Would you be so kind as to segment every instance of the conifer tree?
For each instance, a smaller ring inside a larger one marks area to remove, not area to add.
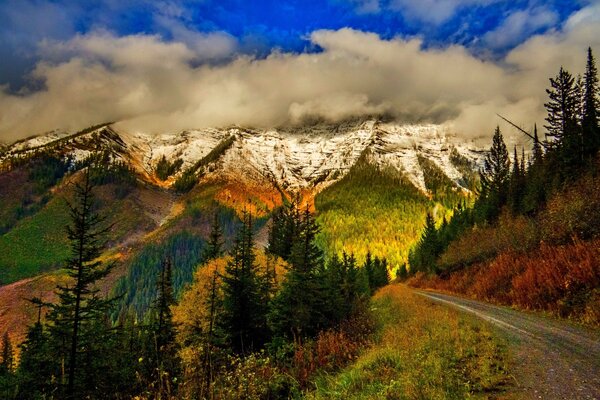
[[[534,127],[534,135],[532,153],[532,163],[535,165],[540,165],[543,159],[543,149],[538,135],[537,124],[535,124]]]
[[[218,216],[218,212],[215,212],[214,218],[211,227],[211,231],[209,235],[208,241],[202,256],[202,262],[205,263],[213,259],[220,258],[223,254],[223,234],[222,229],[220,225]]]
[[[293,197],[290,201],[274,212],[269,230],[268,251],[272,254],[276,255],[287,261],[289,260],[294,242],[297,236],[301,218],[300,214],[298,197]]]
[[[85,171],[82,182],[75,185],[75,203],[68,203],[71,220],[71,224],[67,227],[67,234],[71,248],[71,258],[67,260],[65,267],[67,276],[71,279],[72,285],[57,286],[58,303],[50,305],[49,313],[51,346],[56,356],[64,362],[65,375],[61,374],[59,391],[62,397],[71,399],[84,397],[93,390],[91,383],[87,382],[102,365],[108,355],[102,354],[103,340],[108,328],[103,321],[112,301],[100,298],[99,291],[94,285],[111,271],[112,265],[104,265],[98,259],[105,242],[105,238],[111,227],[105,224],[105,218],[94,212],[93,190],[88,171]]]
[[[436,264],[437,258],[441,251],[441,246],[435,224],[435,221],[432,214],[428,213],[426,216],[425,226],[420,239],[415,248],[411,249],[409,256],[409,260],[411,272],[416,272],[420,271],[427,272],[434,272],[436,269]]]
[[[523,190],[524,180],[524,170],[521,169],[522,159],[520,163],[518,158],[516,146],[514,148],[513,165],[512,172],[510,176],[509,184],[508,203],[510,209],[513,214],[518,214],[520,210],[521,206]]]
[[[363,269],[364,269],[368,279],[369,291],[373,292],[375,288],[374,267],[374,263],[370,250],[368,250],[366,255],[365,262],[363,265]]]
[[[175,303],[172,279],[172,263],[170,257],[162,261],[160,273],[157,282],[157,297],[154,304],[155,319],[153,323],[154,343],[154,348],[156,364],[155,370],[157,374],[156,381],[158,384],[159,398],[167,397],[173,393],[176,389],[173,384],[173,378],[176,377],[179,369],[179,364],[175,339],[175,326],[173,321],[171,308]]]
[[[290,257],[290,267],[279,293],[273,301],[273,305],[269,316],[270,326],[277,335],[297,340],[302,337],[311,336],[317,333],[322,326],[326,324],[322,304],[324,290],[321,281],[317,275],[322,266],[322,253],[316,244],[315,240],[319,230],[314,218],[307,207],[299,224],[298,235],[294,243]]]
[[[600,92],[597,69],[591,47],[588,50],[588,55],[584,77],[583,90],[583,112],[582,123],[584,152],[586,156],[593,156],[600,148],[600,132],[599,123],[600,101]]]
[[[38,317],[36,322],[28,328],[25,339],[21,346],[20,360],[17,372],[20,384],[17,397],[21,399],[36,399],[48,396],[53,385],[50,381],[50,378],[54,372],[55,358],[49,349],[48,336],[41,321],[42,309],[45,305],[39,298],[34,298],[29,300],[38,307]]]
[[[506,205],[510,173],[510,162],[508,152],[501,133],[498,126],[494,133],[492,145],[484,160],[484,168],[480,171],[481,185],[481,194],[476,207],[481,214],[479,217],[486,221],[492,221],[497,217],[502,206]]]
[[[14,355],[11,341],[7,330],[4,334],[2,340],[2,359],[0,362],[0,374],[4,373],[7,374],[12,373],[14,368]]]
[[[261,287],[262,281],[255,261],[253,232],[251,214],[244,213],[242,226],[238,232],[233,247],[230,252],[232,259],[226,266],[224,275],[222,276],[223,304],[222,316],[219,320],[220,328],[233,352],[240,354],[245,354],[261,348],[268,339],[268,332],[266,322],[266,300],[263,296],[265,291]]]
[[[548,112],[546,129],[547,129],[547,136],[553,139],[549,144],[553,150],[559,164],[557,166],[565,179],[573,173],[573,169],[580,165],[583,159],[583,142],[579,123],[581,100],[580,92],[572,75],[567,71],[561,67],[558,75],[554,78],[550,78],[551,88],[546,90],[550,99],[545,105]]]

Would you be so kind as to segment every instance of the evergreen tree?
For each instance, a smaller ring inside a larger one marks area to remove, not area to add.
[[[508,204],[510,209],[513,214],[518,214],[521,208],[522,199],[523,195],[524,183],[524,170],[521,169],[522,159],[520,163],[518,158],[516,146],[515,145],[514,150],[513,166],[509,181]]]
[[[92,186],[88,172],[85,171],[82,182],[75,185],[76,204],[68,203],[72,225],[67,226],[67,235],[71,245],[71,258],[67,260],[65,268],[67,276],[71,279],[73,285],[57,286],[57,293],[59,302],[51,305],[48,317],[50,324],[49,330],[52,350],[57,358],[65,365],[57,372],[60,396],[68,399],[83,398],[93,393],[95,386],[90,380],[95,380],[95,374],[104,368],[102,363],[107,361],[108,355],[103,353],[105,335],[109,329],[103,321],[112,301],[99,298],[99,291],[94,285],[111,271],[112,265],[103,266],[98,258],[104,245],[105,237],[111,227],[104,224],[105,219],[94,212]]]
[[[568,71],[561,67],[558,75],[554,78],[550,78],[551,88],[546,90],[549,96],[549,102],[545,103],[548,114],[546,121],[547,136],[553,139],[550,143],[558,162],[558,167],[565,178],[571,175],[574,168],[581,164],[583,157],[583,146],[581,132],[579,125],[581,98],[579,90],[574,78]]]
[[[162,263],[159,277],[157,281],[157,289],[158,295],[154,304],[154,312],[155,314],[153,323],[154,343],[154,348],[156,364],[156,375],[155,380],[158,384],[158,394],[159,398],[168,398],[175,391],[174,380],[178,373],[179,369],[179,363],[175,338],[175,326],[173,321],[171,308],[175,303],[172,280],[172,263],[170,258],[166,258]]]
[[[585,74],[584,73],[583,96],[583,112],[582,123],[584,152],[586,156],[593,156],[600,148],[600,135],[599,120],[600,100],[599,98],[600,92],[597,69],[591,47],[588,50],[588,55]]]
[[[363,269],[367,275],[368,281],[369,291],[370,289],[371,293],[375,290],[374,267],[374,263],[370,250],[368,250],[366,255],[365,262],[363,265]]]
[[[381,258],[375,257],[373,264],[373,278],[371,288],[373,291],[389,284],[390,280],[387,261],[385,258]],[[406,271],[406,266],[407,265],[403,264],[405,273]]]
[[[318,274],[322,267],[322,253],[316,244],[316,236],[319,230],[314,219],[307,206],[300,223],[297,237],[294,243],[289,260],[290,266],[280,291],[274,300],[269,317],[269,321],[273,331],[279,336],[291,338],[297,340],[303,337],[315,335],[326,323],[326,317],[324,313],[322,304],[324,289]]]
[[[506,203],[507,198],[510,173],[510,162],[508,152],[501,133],[498,126],[494,133],[492,145],[484,160],[484,168],[480,171],[481,185],[481,191],[476,208],[480,214],[480,218],[486,221],[493,221],[499,214],[500,210]]]
[[[288,261],[291,255],[294,241],[297,237],[301,219],[299,207],[299,197],[293,197],[291,201],[285,204],[274,212],[269,230],[268,251],[272,254],[276,255]]]
[[[409,260],[411,272],[414,273],[419,271],[428,272],[435,272],[436,266],[437,258],[441,252],[441,246],[436,228],[434,219],[431,213],[428,213],[426,217],[425,226],[420,239],[415,248],[411,249],[409,256]]]
[[[11,341],[7,331],[2,338],[2,358],[0,361],[0,394],[1,398],[6,399],[14,398],[15,395],[16,383],[14,372],[14,355]]]
[[[538,134],[537,125],[538,124],[534,125],[534,135],[532,153],[532,164],[536,164],[540,165],[543,160],[543,150]]]
[[[19,365],[17,370],[19,382],[18,399],[34,399],[43,398],[49,396],[53,386],[50,378],[55,372],[54,366],[55,362],[54,355],[50,352],[48,336],[41,321],[42,307],[46,306],[39,298],[35,298],[30,301],[38,307],[38,318],[34,325],[29,327],[24,341],[21,345],[21,349]]]
[[[220,258],[223,254],[223,234],[222,229],[219,222],[218,212],[215,212],[210,234],[204,251],[202,257],[203,264],[213,259]]]
[[[255,260],[252,221],[250,214],[244,213],[243,223],[236,237],[233,248],[230,252],[232,259],[227,265],[222,279],[223,301],[223,311],[219,320],[220,326],[231,349],[238,354],[245,354],[261,348],[268,339],[269,334],[266,323],[266,301],[263,288],[260,287],[262,282]]]
[[[11,341],[7,331],[2,337],[2,359],[0,363],[0,374],[8,374],[13,372],[14,368],[14,355]]]

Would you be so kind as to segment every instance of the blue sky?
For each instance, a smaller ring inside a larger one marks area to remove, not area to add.
[[[334,121],[356,116],[393,115],[401,122],[444,124],[453,132],[469,139],[490,137],[501,113],[526,126],[543,125],[547,81],[562,65],[574,74],[582,73],[588,46],[600,54],[600,0],[317,0],[313,1],[281,0],[238,1],[186,0],[0,0],[0,140],[5,142],[54,129],[76,130],[105,121],[117,121],[122,129],[155,133],[233,124],[261,127],[270,127],[317,118]]]
[[[108,30],[118,36],[137,34],[157,34],[167,40],[174,40],[173,26],[185,27],[188,31],[203,33],[217,32],[229,34],[236,43],[236,52],[262,57],[276,49],[287,52],[319,51],[307,38],[311,32],[321,29],[337,29],[348,27],[358,30],[377,33],[383,38],[420,36],[424,39],[423,47],[443,47],[453,44],[462,44],[481,57],[499,57],[529,37],[560,26],[571,15],[585,5],[585,1],[545,0],[517,0],[513,1],[481,0],[261,0],[250,1],[230,0],[178,0],[166,1],[132,0],[81,1],[67,0],[3,0],[0,4],[0,55],[3,61],[0,67],[0,83],[9,83],[14,90],[24,83],[23,77],[39,59],[38,46],[42,40],[67,40],[75,35],[100,30]],[[524,19],[530,22],[517,21],[511,29],[506,29],[505,38],[493,42],[483,40],[484,36],[501,28],[511,16],[524,12]]]

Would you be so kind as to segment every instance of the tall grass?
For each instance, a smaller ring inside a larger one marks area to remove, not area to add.
[[[377,343],[359,357],[354,364],[338,374],[322,376],[316,383],[317,389],[306,397],[317,399],[449,399],[485,398],[491,393],[501,390],[507,379],[506,368],[506,355],[503,344],[494,337],[487,325],[460,314],[456,311],[435,304],[418,296],[403,286],[393,285],[384,288],[376,294],[373,304],[373,309],[378,319],[380,327]]]

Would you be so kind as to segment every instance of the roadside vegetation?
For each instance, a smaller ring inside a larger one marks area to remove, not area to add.
[[[441,306],[421,297],[403,285],[390,285],[377,292],[370,304],[378,326],[373,344],[364,350],[349,367],[336,374],[322,374],[316,381],[316,390],[306,397],[313,399],[446,399],[489,398],[503,391],[510,382],[508,371],[508,355],[504,341],[496,337],[488,325],[447,307]]]
[[[584,78],[580,83],[567,71],[561,68],[557,76],[550,79],[546,140],[539,140],[536,126],[531,136],[533,143],[529,158],[515,148],[511,157],[498,127],[480,175],[481,185],[474,207],[456,209],[452,220],[439,223],[429,214],[420,240],[409,255],[410,285],[450,291],[489,301],[531,309],[548,311],[557,315],[593,325],[600,325],[600,255],[599,251],[600,227],[600,137],[600,92],[594,57],[590,48]]]

